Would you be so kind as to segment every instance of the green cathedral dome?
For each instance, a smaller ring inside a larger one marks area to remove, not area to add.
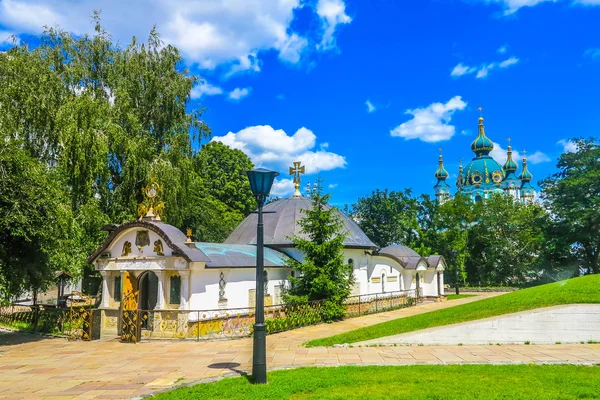
[[[478,156],[485,156],[489,154],[493,149],[493,142],[485,135],[483,122],[483,118],[481,116],[479,119],[478,135],[476,139],[471,143],[471,150]]]

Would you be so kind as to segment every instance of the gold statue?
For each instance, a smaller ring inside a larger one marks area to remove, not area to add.
[[[126,241],[123,245],[122,252],[121,256],[128,256],[130,253],[131,255],[131,243],[128,241]]]
[[[292,167],[289,167],[289,174],[294,176],[293,180],[295,188],[294,197],[300,197],[301,195],[300,190],[299,192],[301,177],[300,179],[301,174],[305,174],[305,166],[302,166],[300,161],[294,161]]]
[[[153,251],[158,255],[160,256],[164,256],[163,249],[163,245],[160,239],[154,242],[154,247]]]
[[[186,243],[192,243],[192,238],[191,240],[192,234],[192,230],[191,228],[187,228],[186,233],[187,238]]]
[[[142,189],[142,193],[146,198],[143,203],[138,205],[138,215],[140,219],[144,218],[161,221],[160,215],[164,215],[164,202],[160,201],[157,201],[157,197],[160,197],[162,193],[162,187],[156,182],[155,178],[152,178],[145,188]]]

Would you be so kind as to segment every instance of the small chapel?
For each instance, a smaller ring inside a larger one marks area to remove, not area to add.
[[[463,167],[461,159],[456,184],[457,192],[466,196],[476,203],[490,197],[492,193],[505,193],[523,202],[533,201],[536,192],[531,183],[533,177],[527,167],[527,158],[523,156],[521,173],[517,174],[518,164],[513,160],[512,147],[509,142],[506,162],[502,165],[489,155],[494,148],[494,142],[485,135],[483,117],[479,117],[478,135],[471,144],[471,150],[475,155],[472,160]],[[448,172],[444,167],[442,154],[439,154],[438,168],[434,175],[437,180],[434,190],[436,198],[440,204],[450,199],[450,185],[445,181],[449,176]]]
[[[254,307],[256,295],[264,296],[266,307],[282,304],[282,294],[291,276],[297,272],[290,268],[290,258],[302,263],[304,254],[293,246],[290,236],[304,236],[300,229],[299,221],[304,217],[304,211],[312,208],[311,198],[300,194],[300,175],[297,168],[293,172],[296,191],[293,196],[274,201],[264,206],[265,282],[263,293],[257,293],[255,280],[257,245],[257,214],[251,214],[242,221],[223,243],[193,242],[191,230],[185,234],[177,228],[162,221],[159,212],[162,208],[152,203],[143,218],[120,225],[108,225],[103,228],[109,232],[105,242],[87,259],[102,276],[102,290],[101,301],[103,333],[118,333],[123,309],[138,310],[190,310],[188,322],[201,317],[198,311],[211,310],[232,310]],[[353,296],[376,294],[383,296],[404,291],[412,291],[412,296],[439,298],[444,295],[444,271],[446,267],[444,257],[439,255],[424,257],[404,245],[392,245],[379,249],[349,216],[337,211],[342,224],[341,233],[345,235],[344,256],[347,263],[352,266],[355,282],[352,292]],[[146,196],[153,201],[158,191],[158,183],[152,182],[145,190]]]

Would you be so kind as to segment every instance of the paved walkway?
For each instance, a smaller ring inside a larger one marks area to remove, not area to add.
[[[159,340],[135,344],[123,344],[114,339],[89,342],[70,342],[64,339],[46,338],[32,335],[0,333],[0,399],[71,399],[130,398],[166,389],[181,384],[226,374],[247,372],[251,369],[252,343],[250,338],[215,342],[198,342]],[[305,365],[399,365],[465,363],[561,363],[600,364],[600,344],[560,345],[448,346],[422,346],[327,348],[304,348],[300,345],[307,340],[330,335],[387,320],[470,302],[493,294],[486,294],[476,298],[469,298],[425,305],[330,324],[304,328],[267,337],[268,353],[267,361],[269,369]]]

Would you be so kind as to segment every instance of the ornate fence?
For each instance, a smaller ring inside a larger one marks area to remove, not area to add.
[[[254,322],[254,308],[236,308],[234,309],[206,310],[202,311],[176,310],[169,311],[143,310],[138,311],[138,319],[141,339],[192,339],[199,340],[237,338],[251,335]],[[300,327],[312,325],[322,322],[321,309],[323,301],[316,301],[292,306],[278,305],[265,307],[265,321],[268,333],[280,332]],[[346,302],[346,317],[352,317],[403,308],[415,304],[415,290],[355,296],[349,297]]]
[[[94,314],[98,311],[92,309],[88,306],[73,306],[69,308],[46,308],[43,306],[25,306],[18,305],[14,306],[0,307],[0,324],[20,330],[67,336],[70,339],[75,339],[92,340],[92,321]]]

